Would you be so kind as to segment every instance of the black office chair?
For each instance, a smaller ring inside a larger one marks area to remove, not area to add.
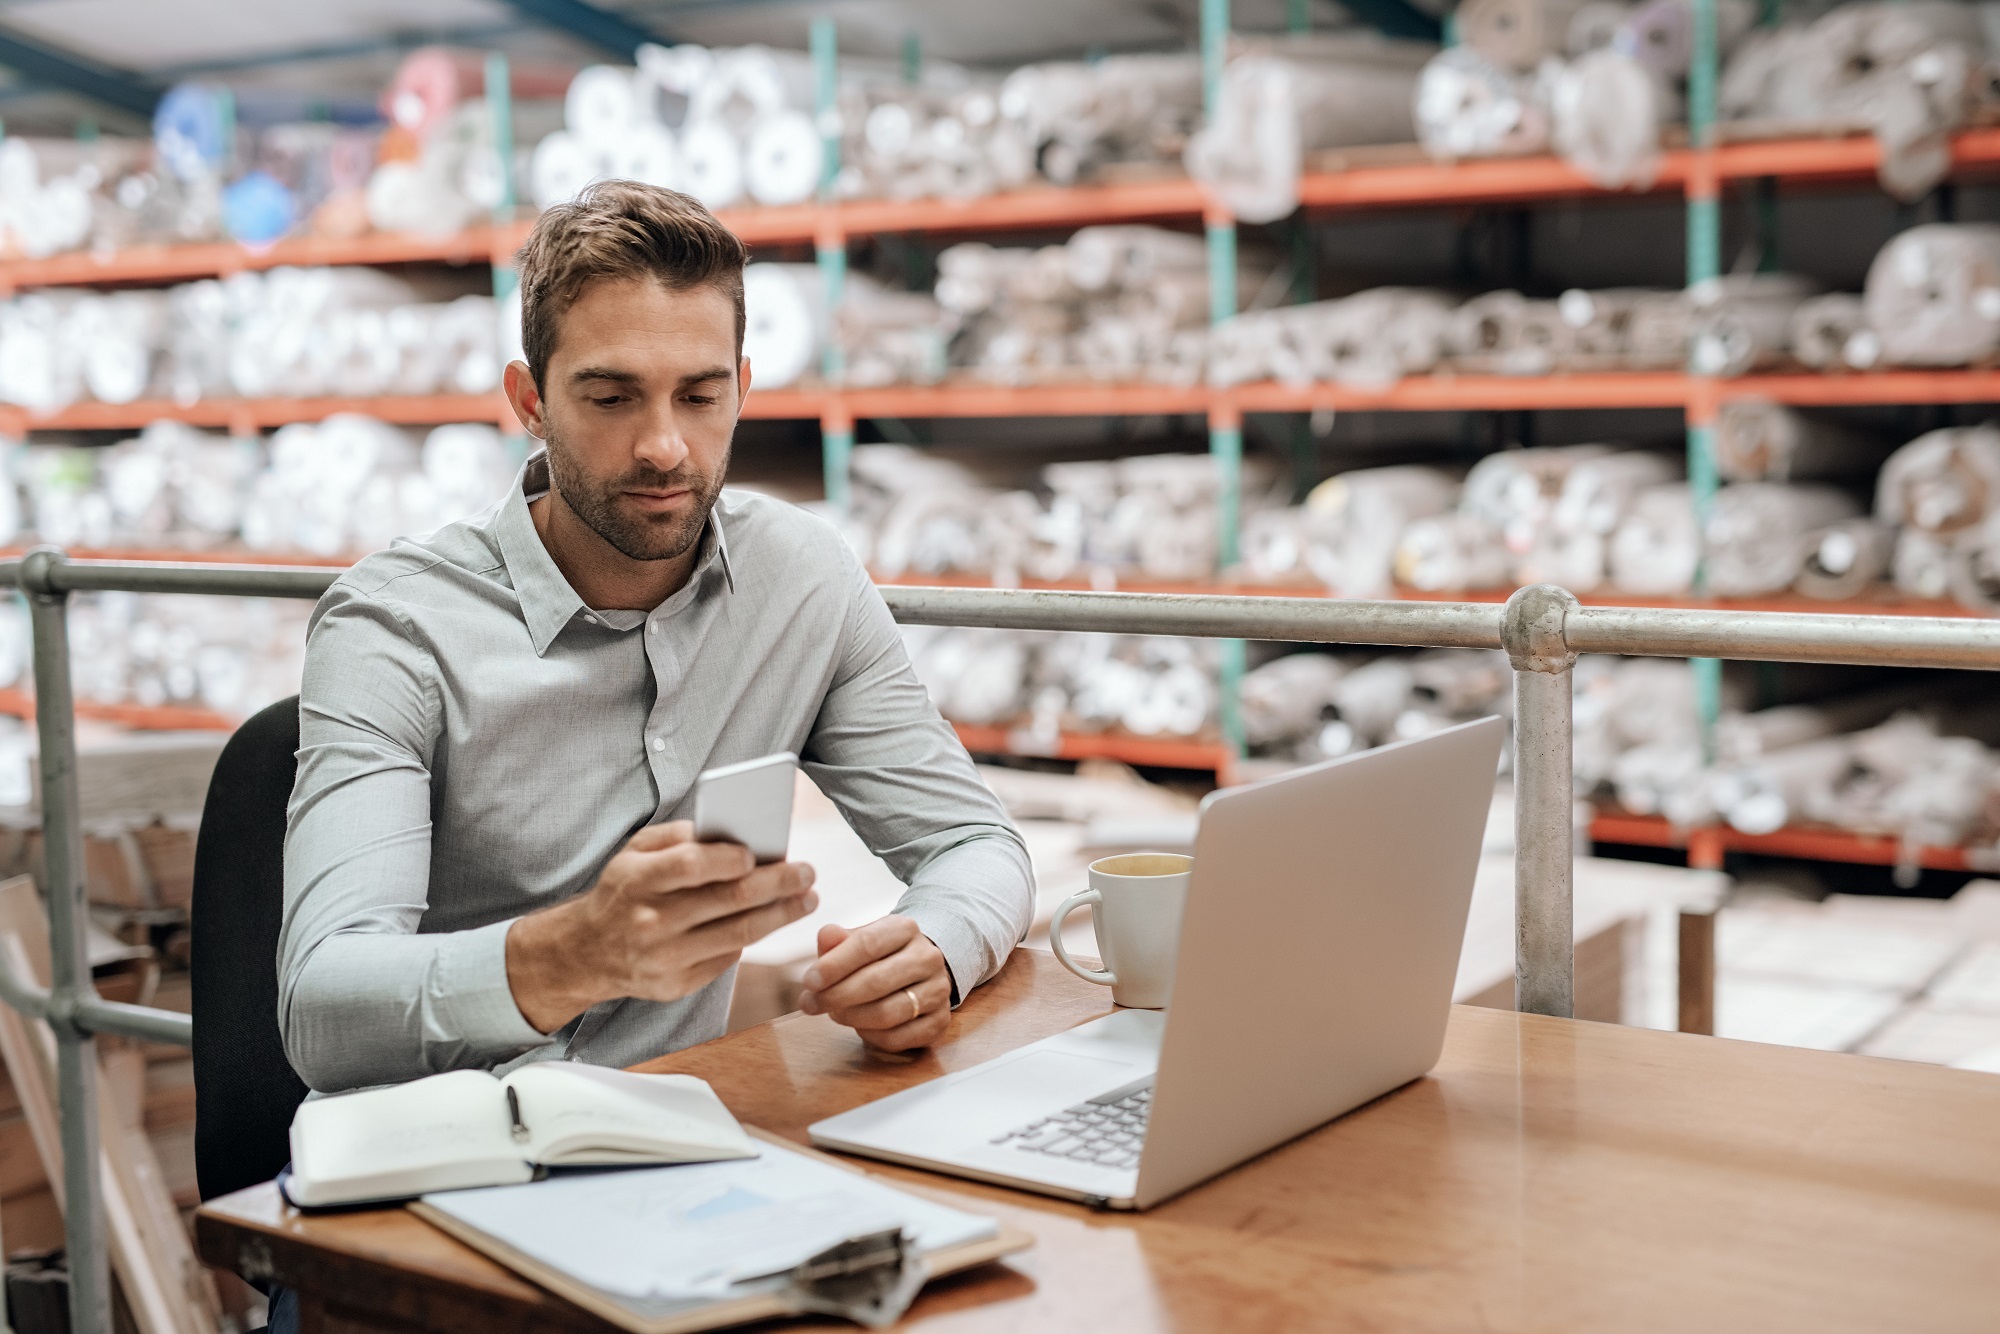
[[[270,705],[243,724],[224,747],[211,778],[197,844],[191,912],[191,969],[196,1109],[196,1168],[200,1198],[206,1200],[273,1178],[289,1160],[288,1126],[309,1089],[287,1062],[277,1018],[276,954],[283,910],[283,848],[299,738],[297,696]]]

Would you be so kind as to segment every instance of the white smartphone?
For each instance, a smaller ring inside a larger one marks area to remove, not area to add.
[[[701,772],[695,787],[694,821],[697,840],[737,842],[750,849],[759,865],[783,860],[787,853],[797,757],[785,752]]]

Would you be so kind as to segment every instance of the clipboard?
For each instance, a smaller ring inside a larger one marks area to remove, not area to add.
[[[685,1334],[811,1312],[784,1276],[758,1281],[769,1289],[693,1304],[679,1304],[671,1311],[652,1312],[586,1284],[420,1200],[409,1203],[408,1209],[436,1228],[579,1307],[632,1334]],[[1023,1251],[1035,1244],[1031,1233],[1002,1223],[993,1237],[919,1255],[922,1283]],[[752,1136],[791,1152],[860,1176],[870,1175],[859,1167],[753,1127],[744,1128]],[[858,1240],[833,1249],[837,1251],[864,1244]]]

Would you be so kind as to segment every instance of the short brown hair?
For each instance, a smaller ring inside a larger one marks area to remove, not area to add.
[[[678,192],[625,180],[594,183],[571,201],[543,212],[517,257],[521,299],[521,330],[524,355],[538,389],[556,344],[557,322],[591,281],[599,278],[650,276],[676,291],[713,286],[728,295],[734,307],[737,352],[740,360],[745,328],[743,269],[748,255],[742,242],[696,199]]]

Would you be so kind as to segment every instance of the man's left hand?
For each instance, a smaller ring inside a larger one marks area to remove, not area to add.
[[[951,982],[943,954],[910,917],[890,915],[853,930],[829,923],[818,934],[819,959],[806,970],[800,1005],[805,1014],[827,1014],[839,1023],[854,1028],[867,1044],[884,1051],[904,1051],[927,1046],[943,1034],[950,1018]]]

